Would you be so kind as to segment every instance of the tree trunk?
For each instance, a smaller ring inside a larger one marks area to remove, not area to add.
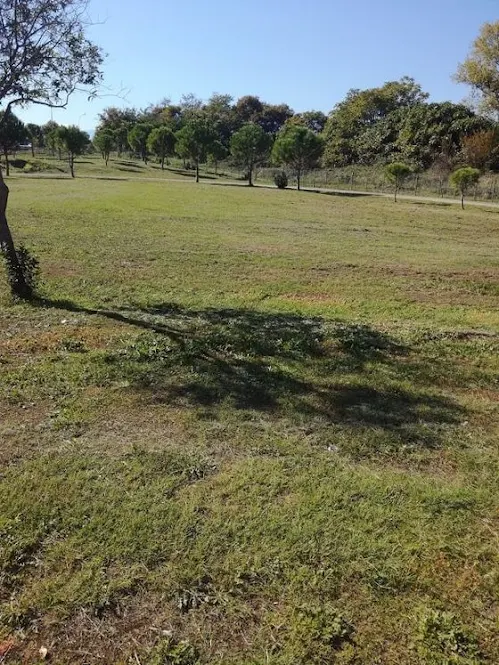
[[[164,170],[164,165],[165,159],[163,156],[161,159],[161,169]]]
[[[199,183],[200,180],[199,175],[199,162],[200,161],[196,160],[196,183]]]
[[[297,172],[297,187],[298,191],[300,191],[301,185],[301,172],[299,169]]]
[[[106,167],[108,166],[109,156],[109,154],[106,154],[105,157],[105,163]]]
[[[461,196],[461,206],[464,211],[464,193],[462,193]]]
[[[10,167],[8,155],[8,149],[6,148],[4,148],[4,155],[6,166],[6,175],[9,176],[10,174]]]
[[[32,158],[36,157],[35,156],[34,143],[35,142],[31,141],[31,150]]]
[[[250,167],[248,173],[248,186],[251,187],[253,186],[253,178],[252,180],[253,173],[253,169],[254,168]]]
[[[399,186],[395,185],[395,190],[394,201],[397,202],[397,199],[398,187]]]
[[[24,276],[17,254],[11,233],[7,221],[6,212],[8,200],[9,190],[3,179],[2,169],[0,167],[0,248],[5,258],[9,265],[11,291],[13,295],[26,300],[30,299],[33,296],[31,290],[26,283]]]
[[[74,157],[72,153],[70,153],[69,159],[69,163],[71,175],[72,178],[75,178],[74,167]]]

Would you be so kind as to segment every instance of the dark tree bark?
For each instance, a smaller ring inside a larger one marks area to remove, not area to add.
[[[8,150],[5,146],[4,151],[4,155],[6,167],[6,175],[9,176],[10,174],[10,165],[8,155]]]
[[[9,190],[3,179],[2,169],[0,167],[0,248],[5,258],[9,265],[11,293],[15,296],[27,300],[32,297],[32,292],[30,288],[26,283],[23,272],[21,267],[7,220],[6,213],[8,200]]]

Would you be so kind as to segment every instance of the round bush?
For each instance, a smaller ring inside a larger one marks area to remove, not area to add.
[[[288,179],[287,175],[285,171],[279,171],[274,174],[274,181],[276,186],[280,189],[284,189],[287,187],[288,183]]]

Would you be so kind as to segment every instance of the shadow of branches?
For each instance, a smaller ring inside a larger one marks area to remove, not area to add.
[[[84,308],[69,302],[44,300],[38,304],[103,316],[141,329],[142,333],[123,343],[121,347],[106,353],[105,360],[111,376],[127,380],[134,389],[149,393],[153,400],[183,406],[218,407],[225,405],[237,410],[258,410],[299,422],[314,420],[325,426],[336,425],[389,432],[397,437],[401,444],[408,442],[426,447],[438,447],[444,428],[460,422],[463,416],[461,407],[426,384],[408,383],[404,361],[413,351],[383,332],[366,325],[325,322],[322,318],[239,309],[187,309],[171,303],[162,303],[146,308],[122,308],[116,311]],[[389,380],[381,369],[389,368]]]

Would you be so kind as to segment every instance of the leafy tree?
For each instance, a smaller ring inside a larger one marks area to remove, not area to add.
[[[209,148],[208,157],[209,162],[215,166],[215,173],[218,173],[218,166],[219,162],[227,157],[229,152],[225,146],[221,141],[217,139],[213,143]]]
[[[412,78],[405,77],[398,81],[393,81],[386,83],[381,87],[364,90],[353,89],[349,91],[345,99],[336,106],[329,116],[324,132],[326,142],[325,159],[328,164],[342,166],[362,161],[359,149],[359,139],[364,132],[388,117],[392,113],[424,103],[428,96]]]
[[[152,125],[145,123],[137,123],[128,131],[128,142],[132,150],[137,153],[146,164],[148,160],[148,137],[153,129]]]
[[[203,103],[201,99],[197,97],[194,93],[188,93],[182,95],[179,105],[182,118],[182,124],[186,123],[187,121],[199,116],[203,110]]]
[[[43,147],[44,143],[44,138],[43,131],[42,127],[36,124],[32,123],[28,123],[25,127],[27,135],[30,141],[31,145],[31,149],[32,157],[36,156],[35,155],[35,147],[39,148]]]
[[[169,156],[174,154],[175,144],[175,136],[171,129],[167,126],[163,125],[153,129],[149,135],[147,141],[147,149],[159,159],[163,171],[164,168],[165,159]]]
[[[53,157],[55,155],[58,148],[57,143],[57,130],[59,126],[56,122],[51,120],[44,125],[42,127],[43,134],[45,146],[47,147]]]
[[[478,184],[481,175],[479,170],[475,168],[466,166],[456,170],[450,176],[450,182],[461,195],[461,206],[464,210],[464,199],[466,194],[470,189]]]
[[[264,106],[259,97],[251,95],[247,95],[240,98],[235,105],[234,110],[239,128],[243,123],[253,122],[257,122],[263,110]]]
[[[321,134],[324,130],[327,120],[327,115],[320,111],[308,111],[296,114],[288,120],[288,124],[295,124],[302,125],[306,127],[317,134]]]
[[[210,98],[204,108],[204,112],[212,124],[218,137],[218,141],[222,144],[227,152],[230,145],[230,139],[232,135],[237,128],[237,120],[235,111],[232,104],[233,99],[230,95],[214,93]]]
[[[397,203],[397,195],[405,180],[411,175],[412,171],[411,167],[404,163],[400,162],[393,162],[395,163],[388,164],[385,168],[385,172],[388,180],[394,184],[394,199]]]
[[[100,152],[104,160],[107,168],[111,151],[114,149],[116,141],[115,140],[115,132],[110,129],[101,129],[96,132],[93,141],[93,143]]]
[[[84,0],[2,0],[0,15],[0,109],[7,111],[15,105],[39,104],[62,107],[66,105],[71,94],[78,88],[85,87],[92,95],[101,79],[102,51],[85,36]],[[8,224],[6,214],[9,190],[5,184],[0,170],[0,247],[15,278],[11,282],[13,295],[23,298],[31,298],[34,293],[25,278]]]
[[[132,108],[120,109],[116,107],[109,107],[99,114],[99,122],[96,131],[105,130],[111,130],[114,134],[117,153],[119,158],[129,145],[128,138],[128,134],[132,126],[138,122],[138,112]]]
[[[458,68],[456,76],[457,81],[471,86],[481,96],[485,110],[499,111],[499,21],[491,23],[485,23],[482,27],[479,35],[474,42],[469,56]]]
[[[499,136],[496,128],[475,133],[470,136],[464,137],[462,144],[462,153],[466,163],[474,167],[482,170],[486,168],[497,168],[499,165]]]
[[[121,109],[116,107],[107,107],[104,111],[99,114],[99,122],[97,127],[97,131],[104,129],[109,129],[115,131],[124,125],[131,125],[138,122],[138,112],[132,108]]]
[[[262,110],[257,116],[256,121],[264,130],[269,135],[276,136],[281,129],[289,119],[293,117],[294,113],[292,109],[286,104],[275,105],[264,104]]]
[[[199,183],[199,166],[201,162],[205,160],[217,138],[212,124],[206,116],[200,114],[191,116],[183,128],[176,133],[177,146],[176,150],[180,157],[190,159],[194,162],[196,171],[196,182]]]
[[[467,136],[490,127],[490,122],[484,118],[478,116],[466,106],[449,102],[418,105],[409,109],[405,113],[400,124],[400,130],[397,142],[397,146],[404,158],[420,164],[427,169],[444,149],[449,153],[455,156],[460,150],[463,139]]]
[[[270,154],[271,138],[260,126],[255,123],[247,123],[242,126],[240,130],[233,135],[231,141],[231,153],[235,161],[244,168],[247,174],[248,182],[248,186],[253,186],[253,173],[256,166],[266,160]]]
[[[83,131],[78,127],[73,125],[74,126],[60,126],[57,130],[57,137],[60,144],[67,153],[71,176],[75,178],[74,167],[74,163],[75,157],[83,154],[90,143],[90,139],[88,133]]]
[[[301,177],[304,171],[316,166],[321,158],[324,148],[323,139],[311,130],[303,126],[295,125],[289,125],[279,134],[274,144],[272,152],[272,160],[278,164],[284,164],[292,168],[296,176],[298,190],[300,190],[301,182]]]
[[[0,116],[0,147],[4,155],[6,167],[6,175],[9,176],[10,174],[9,160],[8,156],[10,152],[16,149],[16,147],[26,139],[26,130],[23,123],[9,110],[2,112]]]

